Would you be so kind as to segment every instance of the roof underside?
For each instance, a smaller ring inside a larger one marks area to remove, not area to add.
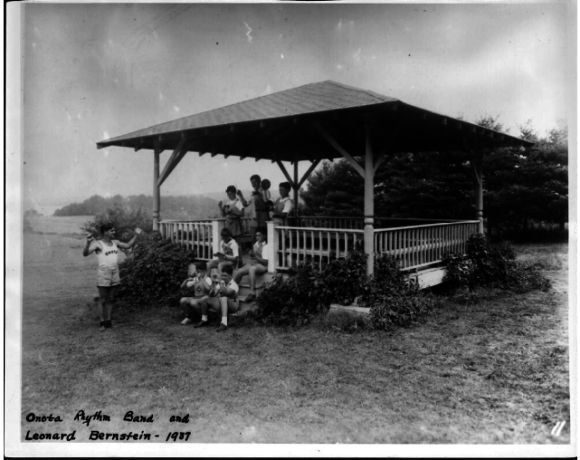
[[[183,148],[190,152],[209,153],[269,160],[294,161],[337,158],[343,156],[321,134],[316,124],[333,137],[341,147],[354,156],[363,156],[365,147],[365,123],[371,123],[373,136],[373,148],[376,153],[432,151],[451,149],[476,149],[515,145],[533,145],[521,139],[409,105],[393,98],[330,81],[326,81],[279,92],[157,125],[96,143],[98,148],[117,146],[138,149],[175,149],[185,139]]]

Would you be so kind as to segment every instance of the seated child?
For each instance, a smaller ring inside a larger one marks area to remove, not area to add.
[[[192,318],[199,309],[200,311],[199,302],[208,296],[210,291],[210,287],[212,282],[211,278],[207,276],[205,272],[206,267],[204,262],[190,263],[188,269],[188,278],[182,283],[181,288],[184,295],[180,300],[180,306],[182,310],[184,318],[181,324],[186,325],[192,322]]]
[[[238,311],[239,307],[237,296],[238,296],[239,288],[237,284],[233,279],[233,267],[230,265],[225,265],[222,269],[221,280],[219,283],[219,291],[216,291],[218,296],[208,296],[199,302],[201,309],[202,320],[193,326],[197,328],[209,325],[208,315],[210,309],[217,312],[221,312],[222,320],[216,332],[221,332],[227,330],[227,315]]]
[[[229,265],[235,268],[237,267],[239,259],[239,247],[236,241],[232,238],[231,231],[227,228],[223,228],[220,234],[221,238],[220,251],[215,254],[216,258],[212,259],[207,265],[207,269],[211,273],[212,269],[217,268],[220,273],[223,271],[224,266]]]

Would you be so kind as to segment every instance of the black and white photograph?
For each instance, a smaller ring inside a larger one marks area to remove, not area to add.
[[[577,4],[572,0],[559,2],[210,2],[149,3],[15,2],[6,7],[5,312],[5,456],[24,456],[429,456],[572,457],[576,455],[576,208]]]

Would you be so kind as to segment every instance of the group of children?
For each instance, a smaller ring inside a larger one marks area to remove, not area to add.
[[[194,316],[201,316],[201,320],[193,327],[203,327],[208,325],[208,314],[210,309],[221,313],[222,319],[217,331],[227,330],[227,316],[239,310],[238,298],[239,284],[244,276],[248,275],[250,283],[250,293],[245,300],[250,302],[256,299],[256,277],[267,272],[270,253],[267,242],[266,222],[272,220],[282,226],[287,225],[287,219],[294,206],[289,196],[291,186],[287,181],[279,184],[280,197],[273,203],[270,191],[270,181],[254,174],[250,179],[253,189],[251,198],[247,201],[241,192],[233,186],[228,186],[226,190],[228,200],[225,205],[220,201],[219,206],[227,222],[221,233],[220,251],[215,254],[215,258],[207,263],[191,263],[188,268],[188,277],[180,287],[190,291],[180,301],[185,317],[181,324],[191,323]],[[111,299],[115,296],[120,284],[118,264],[118,248],[127,249],[132,247],[141,229],[135,229],[135,236],[126,244],[115,239],[115,230],[112,224],[103,224],[100,229],[103,238],[97,242],[89,234],[82,252],[85,257],[94,252],[98,255],[99,267],[97,285],[99,292],[100,307],[99,311],[101,332],[112,327],[111,315],[112,305]],[[250,233],[255,243],[250,253],[250,262],[241,268],[234,278],[233,273],[240,260],[239,245],[235,239],[242,234],[241,218],[246,210],[250,219]]]
[[[182,292],[187,295],[180,300],[180,305],[185,317],[181,324],[187,325],[192,322],[192,317],[201,316],[201,320],[194,325],[195,329],[209,325],[208,315],[210,309],[221,313],[222,320],[216,331],[221,332],[227,330],[227,322],[228,314],[236,313],[239,307],[237,297],[239,289],[238,285],[233,278],[233,268],[231,264],[224,265],[221,271],[221,275],[215,271],[209,275],[203,263],[199,262],[190,264],[188,268],[188,277],[181,285]]]
[[[269,248],[267,242],[266,231],[265,227],[257,227],[256,232],[256,242],[250,252],[250,262],[244,266],[233,277],[234,267],[238,265],[239,255],[239,247],[228,228],[223,228],[221,232],[220,252],[216,253],[216,258],[205,264],[203,262],[191,263],[188,268],[188,277],[181,285],[183,296],[180,303],[184,317],[182,324],[186,325],[193,322],[193,318],[201,316],[201,320],[194,325],[195,329],[209,325],[208,314],[210,309],[221,314],[221,322],[217,330],[219,332],[227,330],[228,314],[232,314],[238,311],[239,307],[238,295],[240,282],[244,276],[248,275],[250,283],[250,293],[245,297],[246,302],[251,302],[256,299],[256,277],[268,271]]]
[[[242,192],[232,185],[227,187],[226,192],[228,199],[224,205],[222,201],[218,203],[222,216],[226,218],[226,226],[230,231],[233,239],[236,240],[243,234],[243,229],[241,223],[241,218],[245,215],[250,218],[250,234],[254,239],[257,227],[264,227],[267,221],[272,220],[280,225],[287,225],[287,218],[293,208],[293,203],[289,195],[292,186],[287,182],[283,182],[279,184],[279,189],[280,197],[273,202],[270,190],[271,184],[268,179],[262,180],[259,175],[253,175],[250,179],[253,190],[250,199],[246,200]]]
[[[205,265],[198,263],[189,265],[189,275],[182,285],[182,289],[194,289],[181,299],[180,304],[185,317],[181,324],[189,324],[193,322],[192,318],[201,315],[201,319],[194,327],[203,327],[208,325],[208,313],[210,309],[221,313],[222,319],[217,331],[227,330],[227,315],[237,311],[239,307],[238,300],[239,284],[242,278],[247,275],[250,283],[250,292],[245,301],[250,302],[256,299],[256,277],[268,271],[269,252],[267,241],[266,221],[272,220],[280,225],[287,225],[287,219],[294,206],[289,195],[291,187],[287,181],[279,184],[280,197],[273,202],[270,190],[271,184],[268,179],[262,180],[259,175],[252,175],[250,179],[253,190],[250,198],[247,201],[242,192],[232,185],[227,187],[226,192],[228,199],[225,204],[221,201],[218,203],[222,216],[226,218],[226,224],[221,233],[220,251]],[[241,259],[238,239],[243,233],[241,218],[245,216],[250,218],[249,228],[252,239],[255,243],[250,253],[250,262],[241,268],[233,278],[233,273]]]

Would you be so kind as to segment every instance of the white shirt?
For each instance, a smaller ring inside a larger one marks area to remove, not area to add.
[[[244,209],[243,204],[242,204],[240,199],[236,198],[235,200],[229,200],[226,202],[226,206],[228,206],[230,210],[234,208],[239,209],[237,210],[241,211]]]
[[[220,245],[221,251],[224,254],[228,256],[239,257],[239,247],[236,241],[232,238],[228,243],[226,243],[222,240]]]
[[[268,245],[265,241],[261,244],[257,243],[254,244],[254,252],[263,259],[268,260],[269,258],[269,250]]]
[[[232,299],[236,299],[239,291],[239,287],[236,282],[235,282],[232,278],[226,286],[229,290],[233,290],[234,292],[235,293],[228,296],[228,297]]]
[[[117,266],[118,262],[118,249],[116,244],[113,240],[111,246],[106,245],[103,241],[99,241],[95,243],[97,245],[96,252],[98,260],[99,267],[112,267]]]
[[[284,198],[280,197],[275,201],[274,207],[277,211],[285,213],[289,215],[293,208],[293,203],[291,197],[286,197]],[[284,218],[278,216],[274,216],[273,221],[283,225],[286,223]]]

